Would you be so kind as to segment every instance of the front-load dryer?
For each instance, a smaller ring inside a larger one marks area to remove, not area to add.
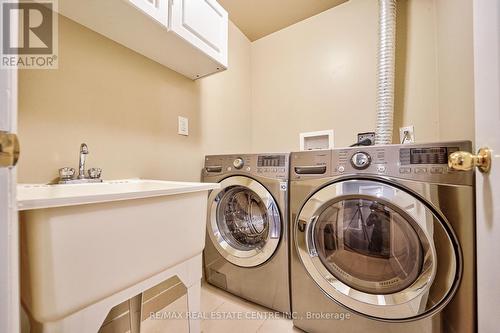
[[[475,285],[475,258],[474,180],[472,172],[459,172],[448,169],[447,163],[449,154],[457,150],[471,151],[471,142],[450,142],[446,143],[375,146],[295,153],[291,153],[291,227],[292,239],[291,262],[291,285],[294,314],[294,325],[308,332],[369,332],[373,333],[472,332],[476,332]]]
[[[221,188],[211,192],[208,199],[207,226],[207,234],[204,255],[205,275],[207,282],[245,299],[284,313],[290,312],[288,217],[288,192],[289,154],[251,154],[206,156],[203,172],[203,182],[220,182]]]

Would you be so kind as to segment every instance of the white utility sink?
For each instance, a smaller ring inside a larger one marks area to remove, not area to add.
[[[204,247],[207,197],[207,192],[219,184],[174,182],[133,179],[90,184],[64,185],[33,185],[23,184],[18,186],[18,205],[20,212],[21,250],[21,291],[23,304],[39,327],[35,331],[52,332],[64,331],[79,332],[96,332],[93,327],[100,324],[111,307],[169,277],[165,272],[171,269],[178,270],[179,265],[194,258],[196,267],[186,268],[181,274],[201,277],[201,253]],[[80,321],[97,315],[85,325]]]

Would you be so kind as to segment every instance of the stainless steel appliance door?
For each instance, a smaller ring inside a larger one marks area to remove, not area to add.
[[[207,232],[217,251],[227,260],[233,264],[243,267],[252,267],[260,265],[272,257],[278,246],[282,230],[280,214],[275,200],[263,185],[251,178],[242,176],[233,176],[220,181],[221,188],[212,192],[209,197]]]
[[[313,280],[333,300],[359,314],[382,320],[409,320],[429,315],[446,304],[456,290],[460,279],[462,263],[459,245],[451,228],[445,220],[416,196],[401,188],[382,181],[351,179],[330,184],[314,193],[303,206],[294,225],[296,249],[303,264]]]

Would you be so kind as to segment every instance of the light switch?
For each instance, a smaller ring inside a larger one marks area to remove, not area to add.
[[[189,122],[188,118],[180,116],[178,118],[178,134],[188,136],[189,134]]]

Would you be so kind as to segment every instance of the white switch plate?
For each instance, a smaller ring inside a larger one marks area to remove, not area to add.
[[[178,134],[188,136],[189,134],[189,122],[188,118],[180,116],[178,116]]]
[[[400,133],[400,143],[404,144],[413,143],[415,142],[415,138],[414,127],[412,124],[411,126],[401,127],[399,131]],[[405,133],[406,131],[406,135]]]

